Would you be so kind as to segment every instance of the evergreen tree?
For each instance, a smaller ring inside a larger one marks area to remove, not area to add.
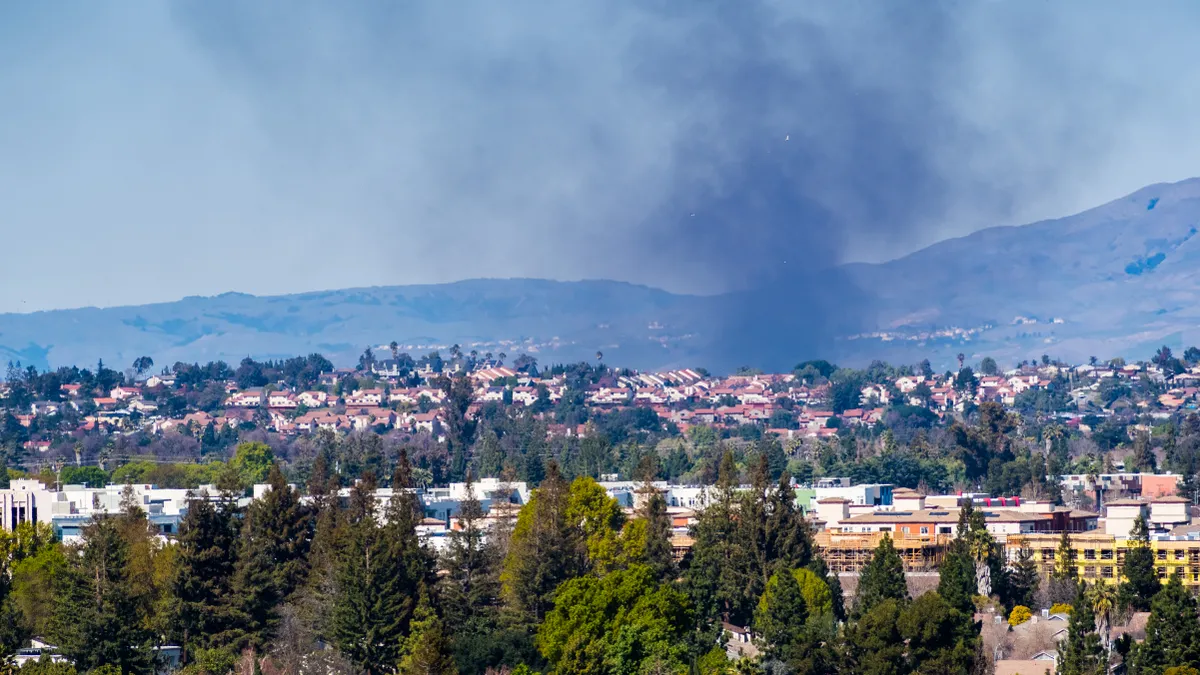
[[[637,511],[637,519],[644,523],[645,531],[645,544],[644,561],[656,574],[660,582],[674,579],[677,571],[675,563],[672,541],[672,522],[667,510],[667,504],[664,495],[651,484],[658,467],[654,455],[648,453],[639,467],[639,471],[642,484],[639,490],[641,502]]]
[[[889,535],[886,532],[873,554],[871,559],[863,568],[860,574],[859,583],[854,612],[855,617],[861,617],[872,609],[875,605],[890,599],[902,604],[908,601],[909,595],[905,578],[904,564]]]
[[[273,463],[268,473],[269,490],[247,508],[241,530],[238,558],[233,579],[230,607],[233,627],[222,641],[239,650],[247,646],[260,651],[273,636],[278,623],[280,607],[304,581],[307,571],[307,557],[312,535],[312,517],[297,491],[287,484],[278,466]]]
[[[904,608],[898,620],[900,636],[907,644],[907,654],[908,668],[917,673],[971,673],[975,664],[980,625],[974,622],[971,613],[964,613],[953,607],[937,593],[925,593]]]
[[[148,673],[152,667],[151,636],[138,612],[138,599],[127,575],[130,560],[128,542],[123,538],[118,518],[102,515],[84,528],[82,547],[78,554],[68,556],[69,566],[57,581],[55,591],[54,638],[62,652],[82,670],[93,670],[103,666],[111,666],[128,673]]]
[[[838,574],[831,573],[824,559],[818,555],[814,555],[812,561],[807,567],[819,578],[824,580],[830,591],[831,610],[836,621],[844,621],[846,617],[844,593]]]
[[[899,629],[902,603],[894,597],[882,599],[862,611],[858,619],[847,628],[845,636],[844,654],[839,672],[849,675],[902,675],[908,672],[904,656],[905,648]]]
[[[1011,606],[1020,605],[1028,607],[1034,607],[1036,603],[1037,592],[1040,584],[1040,574],[1032,550],[1026,545],[1022,545],[1018,550],[1017,559],[1009,576],[1009,601]]]
[[[187,512],[180,525],[177,568],[172,588],[176,604],[176,639],[180,642],[185,662],[190,660],[194,649],[208,646],[208,637],[225,631],[229,624],[227,606],[236,558],[236,531],[230,514],[209,499],[205,492],[189,500]]]
[[[1139,675],[1162,675],[1167,668],[1186,666],[1200,669],[1200,619],[1197,614],[1196,601],[1184,587],[1177,571],[1151,603],[1151,611],[1146,628],[1146,639],[1136,651],[1134,660],[1135,670]]]
[[[743,612],[741,597],[745,585],[741,583],[738,571],[745,553],[739,545],[734,488],[737,480],[737,471],[732,452],[726,450],[722,456],[713,498],[699,514],[691,533],[694,540],[686,581],[690,596],[701,616],[723,617],[732,622],[746,622],[751,617]]]
[[[754,617],[754,627],[759,636],[765,653],[768,657],[786,660],[801,649],[808,609],[799,584],[790,570],[782,569],[770,578],[760,599]]]
[[[406,642],[404,653],[398,665],[397,671],[398,675],[458,675],[458,670],[450,653],[450,646],[442,624],[432,606],[427,592],[422,587],[419,603],[413,615],[411,623],[411,633]]]
[[[1061,534],[1060,541],[1055,554],[1055,564],[1049,578],[1049,591],[1051,604],[1074,604],[1078,591],[1078,569],[1073,548],[1072,548],[1068,531],[1064,530]]]
[[[1057,672],[1061,675],[1104,675],[1107,671],[1107,665],[1100,639],[1095,630],[1095,618],[1086,591],[1086,583],[1084,583],[1074,602],[1068,626],[1068,637],[1059,644],[1059,655]]]
[[[395,534],[379,522],[377,505],[374,495],[376,484],[373,474],[367,472],[352,489],[346,524],[340,536],[336,565],[334,570],[335,592],[330,613],[329,635],[341,652],[370,675],[388,672],[399,662],[419,586],[424,580],[411,578],[401,556],[403,549],[394,539]],[[392,502],[402,501],[396,495]]]
[[[938,594],[952,607],[963,612],[973,612],[974,606],[973,596],[976,590],[975,565],[969,550],[967,541],[960,537],[951,543],[938,569],[939,575]]]
[[[785,470],[779,477],[777,485],[768,497],[766,529],[766,556],[769,566],[773,569],[785,568],[792,569],[808,565],[812,561],[813,549],[811,528],[797,507],[795,493],[792,486],[790,477]]]
[[[1161,589],[1161,583],[1156,572],[1154,553],[1150,546],[1148,526],[1144,517],[1140,514],[1135,521],[1129,536],[1129,547],[1126,553],[1122,573],[1125,578],[1120,591],[1120,604],[1136,611],[1147,611],[1150,607],[1151,601]]]
[[[552,595],[559,584],[580,574],[584,567],[585,558],[580,532],[568,522],[569,487],[559,472],[556,461],[547,463],[546,476],[529,501],[521,510],[512,535],[502,574],[503,592],[510,608],[532,627],[541,621],[553,606]]]

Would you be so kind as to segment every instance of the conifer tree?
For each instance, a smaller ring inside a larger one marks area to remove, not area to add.
[[[1120,601],[1122,605],[1138,611],[1144,611],[1150,608],[1151,601],[1162,588],[1155,567],[1154,551],[1150,548],[1148,525],[1144,517],[1140,514],[1135,520],[1129,536],[1129,547],[1126,553],[1122,573],[1125,578],[1120,591]]]
[[[547,462],[545,478],[521,511],[513,531],[502,574],[503,592],[510,609],[531,627],[540,622],[553,605],[552,596],[555,589],[562,582],[579,575],[584,568],[584,555],[580,532],[568,522],[569,486],[560,474],[556,462]]]
[[[808,611],[801,589],[791,570],[783,569],[771,576],[759,601],[754,616],[754,627],[759,636],[767,657],[787,660],[802,650],[802,642]]]
[[[352,489],[346,524],[340,536],[336,566],[334,572],[335,592],[330,610],[329,631],[333,642],[344,655],[370,675],[390,672],[399,660],[416,596],[416,585],[402,573],[402,565],[396,554],[400,551],[381,524],[374,494],[376,483],[374,476],[368,471]]]
[[[299,493],[287,484],[278,466],[273,463],[268,474],[269,490],[247,508],[241,531],[238,560],[235,569],[230,597],[230,609],[233,625],[223,641],[239,650],[248,646],[260,651],[273,636],[278,623],[280,606],[289,599],[304,580],[307,572],[307,556],[311,540],[312,519],[308,507],[301,503]]]
[[[1022,545],[1018,550],[1017,559],[1009,576],[1009,591],[1010,601],[1013,606],[1018,605],[1029,607],[1034,607],[1036,603],[1037,592],[1040,584],[1040,574],[1032,550],[1026,545]]]
[[[1151,603],[1151,611],[1146,628],[1146,639],[1136,651],[1134,660],[1135,670],[1139,675],[1161,675],[1167,668],[1187,666],[1200,669],[1200,618],[1198,618],[1196,601],[1184,587],[1180,576],[1177,570]]]
[[[227,609],[235,561],[236,541],[235,527],[226,511],[211,501],[205,492],[189,500],[187,512],[181,523],[179,535],[177,569],[172,589],[177,611],[176,638],[180,641],[185,662],[191,660],[194,649],[207,646],[209,637],[227,630],[229,622]]]
[[[111,666],[130,673],[149,672],[152,662],[150,635],[138,613],[139,603],[128,577],[129,545],[122,535],[120,523],[116,517],[100,516],[84,528],[82,548],[77,555],[68,555],[68,569],[56,580],[55,597],[54,637],[63,654],[69,658],[82,670],[93,670],[102,666]]]
[[[1058,672],[1062,675],[1103,675],[1107,670],[1107,665],[1100,639],[1095,630],[1095,617],[1086,594],[1086,581],[1076,595],[1068,625],[1068,637],[1059,644]]]
[[[398,675],[458,675],[458,670],[450,653],[450,646],[442,623],[432,606],[427,592],[422,587],[419,603],[414,613],[411,624],[411,633],[406,641],[405,649],[397,669]]]
[[[452,625],[463,626],[474,617],[495,606],[499,592],[498,565],[495,546],[486,538],[483,526],[484,510],[476,497],[472,481],[472,476],[469,471],[465,499],[461,502],[457,518],[457,527],[450,532],[448,546],[442,562],[447,572],[443,585],[443,597],[447,615]]]
[[[686,580],[693,602],[702,616],[723,616],[732,622],[749,621],[749,616],[744,614],[741,601],[744,584],[740,583],[737,571],[745,554],[737,539],[736,507],[734,490],[737,474],[732,453],[726,449],[722,457],[714,492],[710,501],[698,515],[697,521],[692,530],[693,539],[692,558]]]
[[[908,601],[909,595],[905,578],[904,564],[889,535],[885,532],[882,540],[875,550],[870,561],[862,568],[854,611],[855,617],[861,617],[879,603],[890,599],[902,604]]]
[[[660,582],[674,579],[676,572],[672,542],[672,526],[665,497],[653,484],[654,477],[657,472],[656,455],[647,454],[639,467],[640,480],[642,484],[639,489],[641,501],[637,510],[637,519],[644,523],[645,531],[645,542],[644,561],[655,573]]]
[[[784,470],[768,499],[768,513],[766,527],[766,538],[767,558],[771,567],[775,569],[783,568],[792,569],[806,566],[811,562],[813,555],[812,533],[809,524],[797,507],[795,493],[792,487],[790,475]]]
[[[1052,604],[1074,604],[1078,590],[1078,570],[1075,557],[1075,553],[1071,546],[1069,531],[1064,530],[1061,534],[1060,541],[1055,554],[1055,564],[1049,579],[1049,596]]]

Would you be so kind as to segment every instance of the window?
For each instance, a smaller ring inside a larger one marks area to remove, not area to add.
[[[1084,558],[1087,560],[1096,560],[1095,549],[1086,549],[1084,552]]]
[[[1104,566],[1100,568],[1101,570],[1101,577],[1107,579],[1113,578],[1114,574],[1114,568],[1110,566]]]
[[[910,527],[905,525],[902,529],[903,533],[908,534],[910,534]]]
[[[1086,566],[1084,569],[1084,578],[1096,578],[1096,566]]]
[[[952,527],[948,526],[944,527],[939,527],[939,533],[944,534],[951,534],[952,532]]]
[[[1181,549],[1174,550],[1174,560],[1183,560],[1185,556],[1185,551]]]
[[[922,526],[920,529],[920,534],[929,534],[929,527],[927,526]]]
[[[1158,550],[1157,553],[1157,560],[1163,561],[1167,558],[1165,550]]]
[[[1157,567],[1157,574],[1160,579],[1167,577],[1166,567]]]
[[[1113,559],[1113,551],[1109,549],[1104,549],[1106,550],[1101,550],[1101,556],[1100,556],[1102,560],[1109,560]]]

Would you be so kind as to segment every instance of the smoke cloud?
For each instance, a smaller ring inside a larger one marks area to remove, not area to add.
[[[848,260],[886,260],[947,236],[1078,211],[1150,183],[1193,176],[1200,144],[1198,6],[1186,1],[1156,3],[1152,12],[1121,2],[800,2],[769,0],[509,2],[347,3],[210,1],[201,3],[35,3],[0,7],[0,218],[9,255],[0,270],[0,311],[155,301],[234,290],[262,293],[484,277],[616,278],[694,293],[741,291],[718,312],[721,338],[798,353],[819,350],[825,338],[870,320],[870,289],[854,289],[832,265]]]

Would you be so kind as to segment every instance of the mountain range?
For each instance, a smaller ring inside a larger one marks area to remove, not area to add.
[[[905,363],[927,358],[947,366],[962,352],[972,360],[991,354],[1002,363],[1048,355],[1073,361],[1118,356],[1145,358],[1161,343],[1178,349],[1200,340],[1200,178],[1156,185],[1076,215],[1022,226],[991,228],[941,242],[901,258],[880,264],[849,264],[835,270],[849,287],[842,307],[853,320],[836,322],[844,333],[831,336],[824,354],[757,353],[751,345],[728,344],[713,321],[737,297],[684,295],[622,282],[602,280],[562,282],[534,279],[479,279],[447,284],[362,288],[262,297],[234,293],[140,306],[77,309],[0,315],[0,358],[43,367],[93,363],[98,359],[123,366],[146,354],[159,363],[284,357],[318,351],[340,364],[353,363],[364,348],[397,342],[402,350],[417,354],[458,344],[466,351],[499,354],[531,353],[543,363],[596,358],[599,351],[609,363],[645,368],[705,366],[718,370],[744,365],[784,369],[802,358],[820,357],[856,365],[876,358]]]

